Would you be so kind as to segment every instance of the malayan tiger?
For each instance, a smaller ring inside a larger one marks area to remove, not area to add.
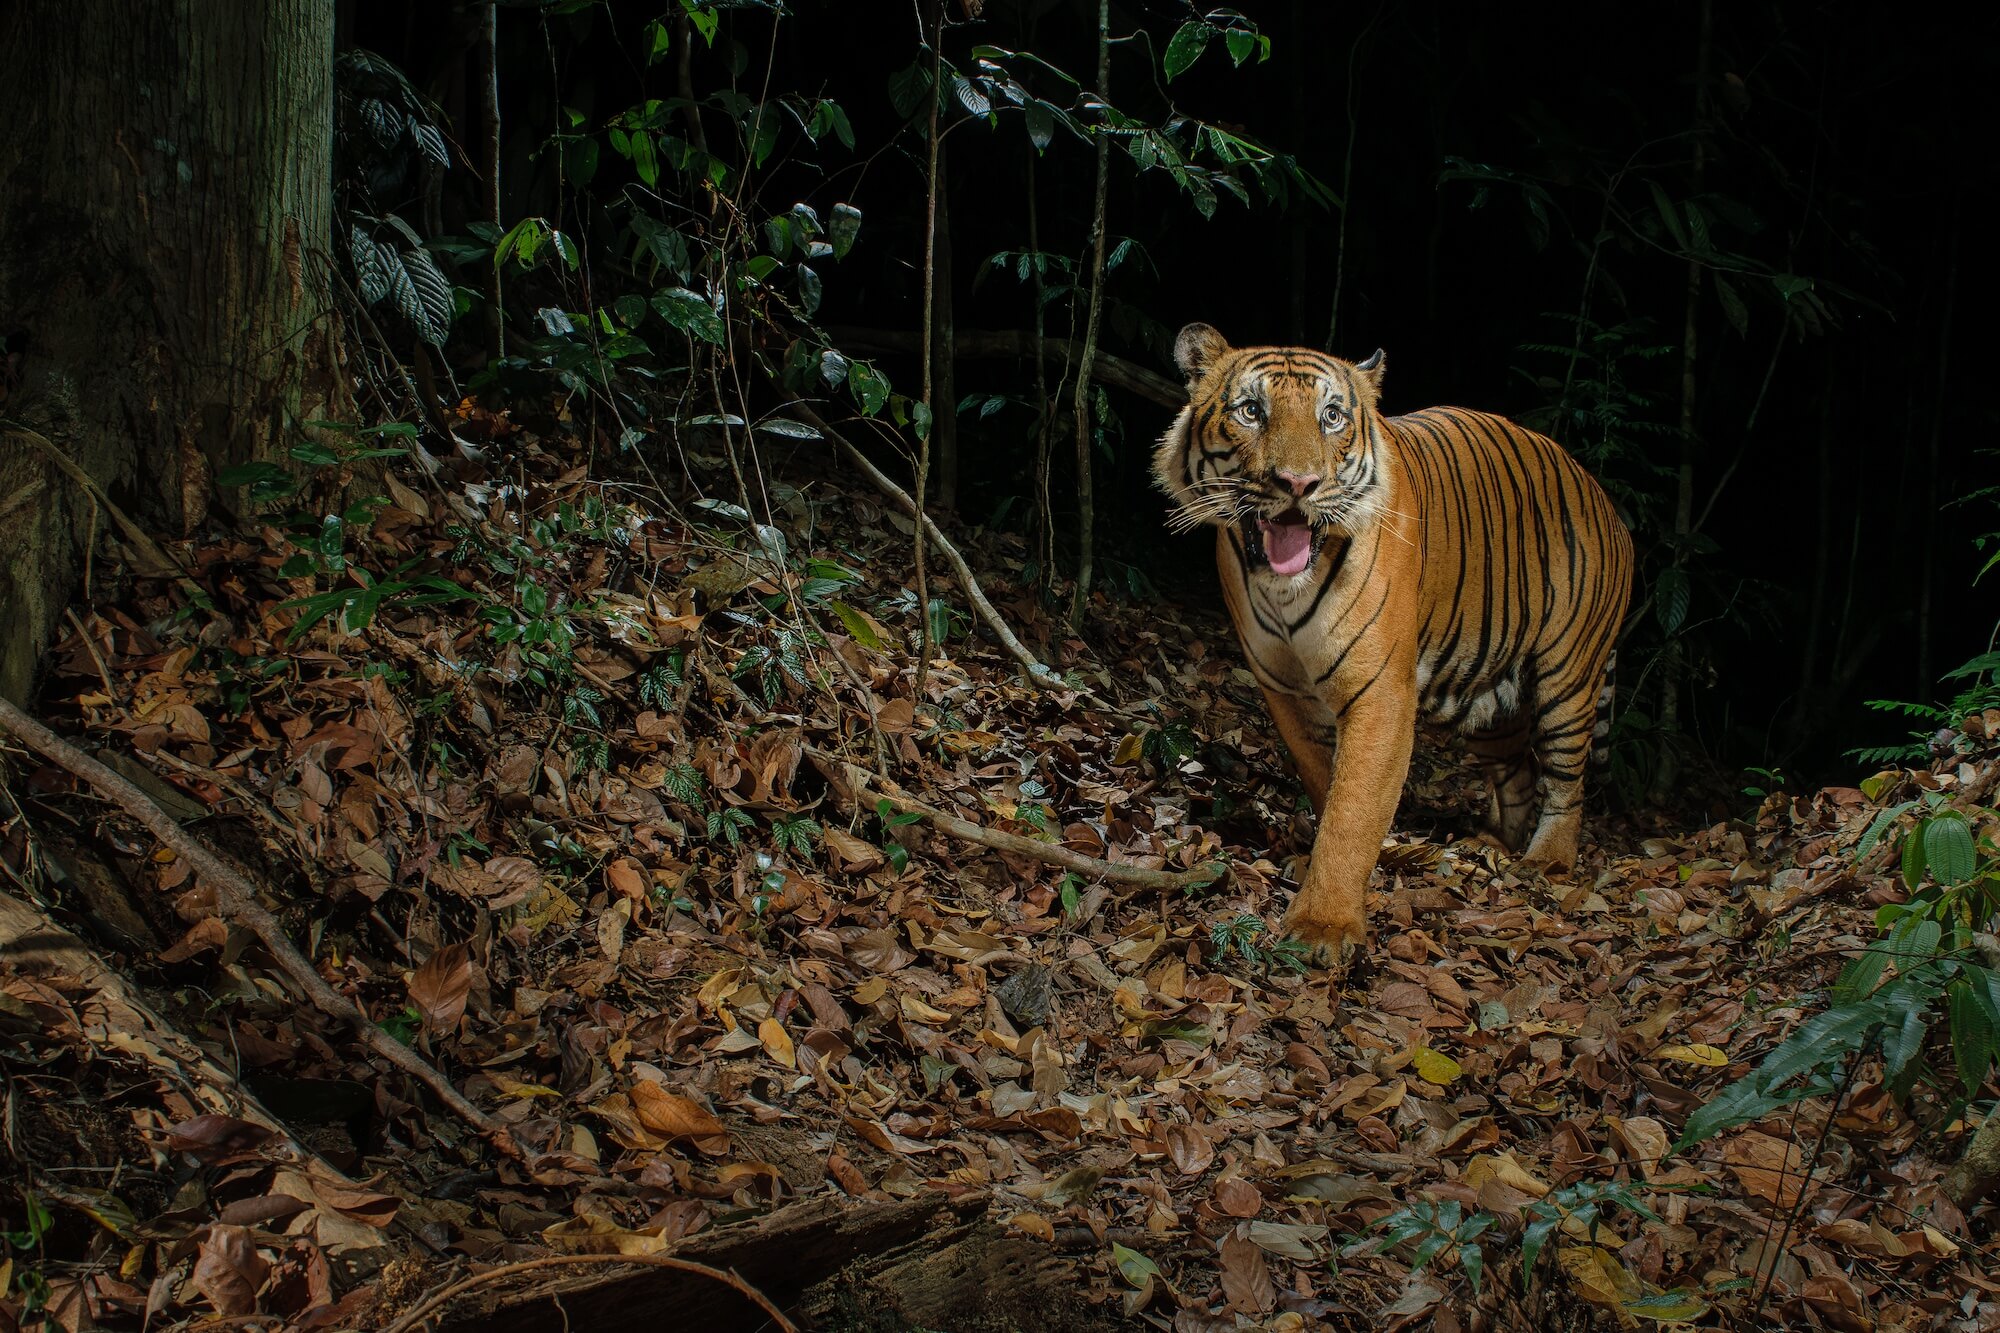
[[[1614,641],[1627,606],[1633,561],[1631,537],[1592,476],[1552,440],[1495,415],[1449,407],[1389,418],[1377,411],[1385,364],[1382,351],[1357,364],[1304,348],[1231,348],[1215,328],[1193,323],[1178,335],[1175,352],[1190,398],[1155,450],[1155,479],[1176,503],[1169,524],[1179,530],[1212,524],[1225,599],[1252,670],[1319,819],[1307,872],[1284,923],[1322,965],[1346,966],[1365,939],[1365,892],[1408,772],[1419,715],[1460,727],[1490,786],[1492,831],[1537,868],[1570,869],[1578,853],[1583,778],[1608,694]]]

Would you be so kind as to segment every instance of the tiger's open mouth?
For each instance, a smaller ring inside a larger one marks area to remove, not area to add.
[[[1309,568],[1319,548],[1321,535],[1318,527],[1295,505],[1275,518],[1257,517],[1254,528],[1255,540],[1250,544],[1253,555],[1259,555],[1273,572],[1283,576],[1297,576]]]

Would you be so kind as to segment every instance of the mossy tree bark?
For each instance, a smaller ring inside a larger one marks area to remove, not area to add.
[[[343,415],[350,402],[329,298],[334,0],[151,0],[16,0],[0,13],[0,215],[0,419],[51,441],[145,528],[188,534],[206,519],[217,472],[232,465],[280,457],[308,421]],[[107,517],[25,432],[0,432],[0,696],[22,698]]]

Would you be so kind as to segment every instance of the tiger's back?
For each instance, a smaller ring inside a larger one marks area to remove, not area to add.
[[[1191,399],[1154,454],[1158,481],[1178,502],[1175,523],[1214,525],[1224,595],[1250,664],[1321,819],[1310,868],[1286,924],[1329,959],[1348,957],[1364,938],[1364,887],[1396,808],[1419,715],[1460,726],[1486,773],[1495,831],[1534,864],[1565,869],[1577,855],[1582,785],[1612,650],[1629,592],[1633,551],[1629,536],[1597,482],[1552,440],[1492,414],[1438,407],[1391,419],[1377,412],[1383,354],[1356,365],[1304,348],[1232,349],[1208,326],[1192,325],[1176,345]]]
[[[1553,440],[1498,416],[1441,406],[1385,420],[1421,528],[1417,682],[1422,715],[1476,733],[1488,730],[1528,683],[1542,696],[1567,696],[1580,689],[1596,691],[1626,607],[1633,563],[1630,536],[1596,480]]]

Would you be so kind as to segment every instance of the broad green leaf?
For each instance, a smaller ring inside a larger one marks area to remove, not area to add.
[[[845,202],[834,204],[828,235],[836,259],[844,258],[852,248],[861,225],[862,217],[860,210]]]
[[[1111,1248],[1113,1260],[1121,1275],[1135,1288],[1143,1288],[1149,1279],[1160,1276],[1160,1270],[1157,1264],[1143,1253],[1113,1242]]]
[[[2000,1039],[1974,984],[1963,978],[1953,984],[1947,994],[1950,1035],[1956,1068],[1967,1096],[1976,1096],[1992,1063]]]
[[[1163,67],[1166,78],[1169,82],[1194,65],[1216,30],[1206,23],[1196,20],[1183,23],[1171,39],[1163,58]]]
[[[1685,570],[1671,566],[1661,571],[1655,587],[1655,612],[1660,628],[1669,635],[1675,633],[1685,621],[1692,597],[1691,580]]]
[[[1976,869],[1976,852],[1968,824],[1963,818],[1955,814],[1942,814],[1929,821],[1924,830],[1924,854],[1932,876],[1942,885],[1949,887],[1963,884],[1971,879]]]
[[[848,633],[855,641],[872,650],[882,650],[883,642],[866,618],[852,607],[839,600],[832,600],[829,605]]]
[[[1253,54],[1258,50],[1259,44],[1258,34],[1240,29],[1230,29],[1224,35],[1233,64],[1239,67]]]

